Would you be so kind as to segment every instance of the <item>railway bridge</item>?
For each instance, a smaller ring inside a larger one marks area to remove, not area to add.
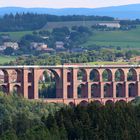
[[[37,100],[41,99],[39,92],[39,84],[40,80],[43,81],[43,76],[44,72],[51,74],[55,82],[55,94],[53,97],[49,97],[45,96],[44,101],[47,102],[63,103],[70,104],[89,103],[87,102],[95,101],[100,102],[104,104],[108,102],[124,101],[128,102],[134,99],[135,97],[140,96],[140,65],[88,65],[68,65],[46,66],[0,66],[0,89],[6,94],[11,94],[14,90],[18,94],[22,94],[24,98]]]

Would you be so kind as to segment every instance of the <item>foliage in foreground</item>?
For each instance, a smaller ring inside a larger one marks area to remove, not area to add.
[[[20,97],[14,96],[6,96],[1,94],[0,97],[0,140],[119,140],[133,140],[131,139],[140,140],[140,104],[134,105],[137,102],[130,103],[128,104],[123,102],[114,104],[108,104],[104,106],[96,103],[91,103],[86,106],[79,105],[75,107],[64,106],[60,105],[48,104],[40,102],[26,100]]]
[[[38,102],[36,101],[30,101],[16,95],[7,96],[2,93],[0,93],[0,139],[9,140],[24,139],[24,138],[25,132],[27,137],[25,137],[25,139],[31,139],[29,138],[28,137],[29,133],[37,135],[34,131],[34,130],[38,131],[36,130],[42,131],[43,128],[46,133],[46,131],[42,122],[41,119],[43,117],[47,118],[49,114],[55,115],[53,114],[65,105],[59,104],[55,104],[51,103],[47,104],[48,103],[43,103],[43,101]],[[42,134],[40,135],[43,135],[43,131]],[[38,134],[37,138],[39,136]],[[35,138],[30,138],[33,139]]]

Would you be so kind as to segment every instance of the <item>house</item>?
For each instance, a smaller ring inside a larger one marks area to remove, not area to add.
[[[55,44],[55,48],[58,49],[65,49],[64,46],[64,42],[60,41],[57,41]]]
[[[47,44],[43,43],[32,42],[31,44],[31,48],[39,51],[46,50],[48,48]]]
[[[7,47],[6,48],[10,47],[14,49],[14,50],[18,50],[19,48],[19,46],[17,42],[4,42],[3,46]]]
[[[37,51],[41,51],[43,53],[51,53],[56,51],[52,48],[48,48],[48,45],[44,43],[42,43],[32,42],[31,44],[31,48],[37,50]]]

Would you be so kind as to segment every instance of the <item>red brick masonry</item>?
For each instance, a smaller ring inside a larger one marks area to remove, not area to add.
[[[38,82],[40,77],[46,69],[54,74],[56,83],[56,99],[43,99],[47,102],[50,102],[72,104],[78,104],[82,102],[98,101],[104,104],[107,102],[125,101],[129,102],[129,101],[133,100],[136,96],[140,96],[140,65],[104,65],[100,66],[94,65],[59,65],[57,66],[0,66],[0,70],[4,72],[4,81],[0,83],[1,88],[5,93],[9,93],[16,89],[18,93],[22,93],[25,98],[32,99],[39,99],[38,92]],[[17,72],[16,80],[12,81],[13,71]],[[78,76],[79,71],[83,73],[83,77],[79,81]],[[78,88],[80,84],[81,90],[81,97],[78,96]],[[105,81],[103,78],[104,72],[106,76]]]

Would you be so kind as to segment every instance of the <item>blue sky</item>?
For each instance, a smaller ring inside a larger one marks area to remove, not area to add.
[[[16,6],[21,7],[42,7],[55,8],[59,8],[74,7],[72,8],[79,7],[85,7],[89,8],[102,7],[112,6],[123,5],[133,4],[140,3],[140,0],[0,0],[0,7]]]

